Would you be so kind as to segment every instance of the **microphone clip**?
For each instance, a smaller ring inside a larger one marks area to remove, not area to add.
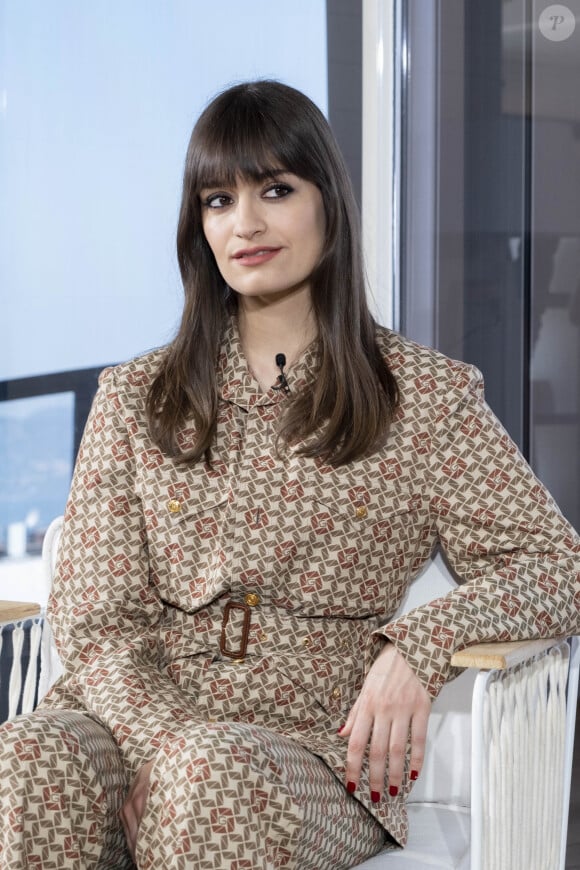
[[[280,370],[280,374],[277,378],[277,383],[274,387],[275,390],[282,390],[285,394],[290,394],[290,388],[285,375],[284,370],[286,363],[286,356],[282,353],[277,353],[275,359],[275,364]]]

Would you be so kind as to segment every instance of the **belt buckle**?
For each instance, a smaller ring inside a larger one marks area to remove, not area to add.
[[[222,626],[220,640],[220,652],[226,657],[237,660],[239,662],[243,662],[247,649],[250,626],[250,606],[244,602],[240,602],[228,600],[225,605],[222,622]],[[244,615],[241,636],[241,643],[239,649],[230,649],[227,644],[226,631],[230,615],[230,611],[235,609],[243,611]]]

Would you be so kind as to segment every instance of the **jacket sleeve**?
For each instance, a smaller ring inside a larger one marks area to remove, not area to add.
[[[158,660],[157,630],[163,607],[150,582],[146,535],[130,434],[131,418],[124,408],[117,388],[115,369],[108,369],[101,375],[99,388],[84,433],[66,510],[58,562],[49,608],[49,617],[65,672],[45,700],[45,706],[72,706],[89,711],[112,731],[130,767],[136,767],[149,758],[163,741],[174,735],[180,721],[190,718],[190,703],[186,694],[161,673]]]
[[[396,644],[432,696],[436,696],[443,684],[458,672],[449,665],[452,653],[475,643],[539,638],[580,632],[580,540],[484,401],[482,375],[472,368],[469,383],[453,406],[441,408],[436,421],[430,470],[429,493],[431,515],[448,562],[463,582],[447,596],[415,609],[377,632]]]

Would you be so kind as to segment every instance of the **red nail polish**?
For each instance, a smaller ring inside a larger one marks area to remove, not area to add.
[[[410,777],[411,781],[415,781],[418,779],[419,773],[417,770],[412,770],[410,773]]]
[[[345,726],[344,724],[338,728],[337,733],[337,734],[341,734]]]
[[[356,783],[349,781],[346,786],[347,790],[348,793],[353,794],[356,790]]]
[[[397,786],[390,785],[392,786],[389,786],[389,795],[394,798],[398,795],[399,790]]]
[[[371,791],[371,799],[374,804],[378,804],[380,801],[381,797],[379,792],[375,791]]]

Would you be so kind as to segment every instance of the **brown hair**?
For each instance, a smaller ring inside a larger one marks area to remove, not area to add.
[[[234,183],[237,176],[254,180],[262,179],[273,171],[286,170],[316,185],[321,192],[326,216],[326,235],[322,258],[311,277],[312,304],[318,327],[318,369],[309,389],[290,396],[279,422],[278,437],[287,444],[301,443],[299,450],[303,455],[320,458],[335,465],[345,464],[366,454],[384,442],[398,401],[397,384],[376,343],[376,327],[367,306],[359,229],[358,211],[344,162],[326,119],[312,101],[299,91],[278,82],[264,80],[235,85],[217,96],[204,110],[194,128],[187,152],[176,247],[186,297],[181,325],[149,390],[147,409],[152,438],[163,451],[185,462],[194,462],[204,456],[209,460],[216,424],[218,397],[216,365],[224,326],[229,315],[236,310],[236,295],[223,280],[202,230],[200,191],[204,188]],[[180,427],[192,419],[197,433],[196,447],[188,452],[181,451],[177,437]]]

